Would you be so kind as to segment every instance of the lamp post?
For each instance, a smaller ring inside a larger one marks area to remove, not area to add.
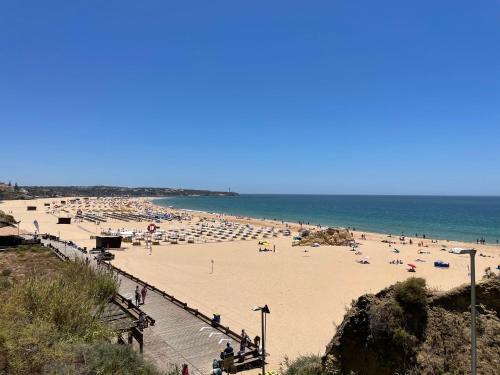
[[[265,359],[266,355],[265,348],[265,344],[266,322],[266,314],[269,314],[270,312],[269,308],[268,308],[267,304],[262,307],[258,307],[256,306],[251,309],[254,311],[261,311],[261,316],[262,338],[262,351],[261,355],[262,365],[262,375],[266,375],[265,368]]]
[[[476,302],[475,269],[475,259],[476,249],[461,249],[459,254],[470,254],[470,265],[471,287],[471,375],[477,375],[477,358],[476,335]]]

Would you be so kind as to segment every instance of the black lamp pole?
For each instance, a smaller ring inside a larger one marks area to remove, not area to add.
[[[266,314],[269,314],[270,312],[269,308],[266,303],[266,305],[262,307],[256,307],[252,309],[255,311],[261,311],[261,315],[262,345],[262,351],[261,355],[262,365],[262,375],[266,375],[265,364],[265,360],[266,354],[265,347],[266,325]]]

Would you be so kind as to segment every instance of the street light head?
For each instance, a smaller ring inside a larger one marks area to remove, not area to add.
[[[262,311],[264,313],[269,314],[270,312],[269,308],[266,303],[266,305],[262,306],[264,307],[258,306],[253,306],[252,309],[254,311]]]

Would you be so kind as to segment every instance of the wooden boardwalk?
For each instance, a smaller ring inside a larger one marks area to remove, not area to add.
[[[144,330],[144,357],[152,362],[161,370],[167,370],[174,366],[181,367],[184,362],[189,366],[190,374],[203,375],[211,373],[213,359],[218,359],[221,352],[229,341],[236,352],[239,348],[238,335],[231,331],[220,327],[214,328],[201,313],[199,317],[193,310],[181,305],[177,302],[173,301],[155,288],[148,285],[148,291],[145,305],[139,306],[146,314],[155,320],[155,324]],[[120,282],[119,293],[125,297],[135,300],[135,289],[138,284],[141,288],[144,283],[134,277],[125,273],[117,273]],[[87,258],[95,265],[92,254],[85,254],[76,248],[63,243],[44,239],[43,243],[52,245],[71,259],[79,258],[83,259]],[[256,348],[248,348],[247,357],[252,359],[251,352]]]

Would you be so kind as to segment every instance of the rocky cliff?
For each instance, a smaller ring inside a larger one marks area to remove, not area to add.
[[[464,286],[445,293],[432,292],[427,289],[423,279],[411,278],[404,282],[398,283],[374,295],[364,295],[354,302],[327,348],[323,361],[325,368],[334,369],[332,373],[374,375],[415,374],[429,375],[434,374],[470,374],[470,286]],[[500,367],[500,281],[498,276],[477,284],[477,302],[478,306],[477,335],[478,374],[498,374]]]

